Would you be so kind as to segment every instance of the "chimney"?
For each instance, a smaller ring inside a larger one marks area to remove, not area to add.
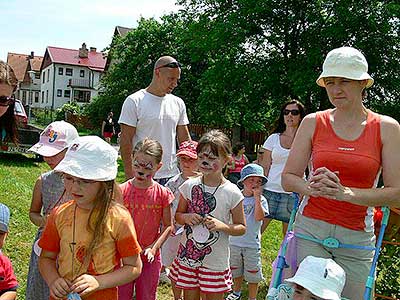
[[[34,59],[34,51],[31,51],[31,53],[29,57],[30,59]]]
[[[97,50],[97,48],[95,47],[90,47],[90,52],[96,52]]]
[[[81,48],[79,48],[79,57],[82,58],[87,58],[88,56],[88,48],[87,50],[86,45],[87,44],[83,43]]]

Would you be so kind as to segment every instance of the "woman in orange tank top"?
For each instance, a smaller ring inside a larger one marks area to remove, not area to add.
[[[362,53],[356,49],[349,47],[340,47],[329,52],[323,64],[323,71],[317,80],[317,84],[326,89],[330,101],[335,108],[306,116],[301,123],[291,149],[289,157],[282,176],[282,186],[287,191],[292,191],[305,195],[299,209],[294,228],[295,232],[320,240],[333,237],[341,243],[369,247],[376,245],[373,229],[372,210],[375,205],[399,206],[400,194],[400,177],[398,173],[400,166],[400,157],[397,153],[400,146],[400,128],[397,121],[387,116],[377,114],[367,109],[362,102],[365,89],[371,86],[374,81],[368,73],[368,64]],[[299,238],[297,241],[298,263],[307,255],[311,255],[334,259],[346,272],[347,278],[343,296],[352,299],[362,299],[366,280],[372,263],[373,251],[344,248],[331,249],[315,242]],[[311,166],[309,179],[305,181],[302,177],[309,161]],[[384,185],[382,189],[375,186],[382,171]]]

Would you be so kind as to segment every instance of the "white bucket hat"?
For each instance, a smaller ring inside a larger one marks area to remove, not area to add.
[[[354,80],[367,80],[366,89],[373,85],[374,81],[372,77],[368,73],[368,64],[363,54],[358,50],[354,48],[350,47],[342,47],[334,49],[328,53],[325,60],[323,64],[323,70],[321,74],[316,81],[317,84],[322,87],[325,87],[324,78],[329,77],[341,77]]]
[[[345,272],[336,262],[331,259],[328,259],[311,256],[307,256],[300,264],[295,276],[286,280],[286,282],[296,283],[306,289],[314,295],[327,300],[340,300],[342,291],[344,287],[346,279]]]
[[[115,180],[117,173],[117,164],[118,152],[109,144],[97,136],[83,136],[85,137],[80,137],[74,140],[67,152],[63,160],[56,166],[54,170],[84,179],[100,181],[104,181]]]
[[[55,155],[59,153],[70,146],[73,140],[74,140],[79,136],[77,131],[75,127],[71,124],[64,121],[55,121],[48,125],[41,134],[39,142],[32,146],[29,150],[36,153],[46,157],[50,157]]]

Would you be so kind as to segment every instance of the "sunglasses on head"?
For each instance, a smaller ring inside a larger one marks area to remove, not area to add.
[[[179,62],[175,61],[158,67],[155,69],[168,68],[181,68],[181,66]]]
[[[290,112],[293,116],[296,116],[300,114],[300,111],[297,109],[290,110],[286,109],[284,109],[283,112],[284,115],[289,115]]]
[[[7,106],[12,105],[15,101],[16,100],[12,97],[4,96],[0,96],[0,106]]]

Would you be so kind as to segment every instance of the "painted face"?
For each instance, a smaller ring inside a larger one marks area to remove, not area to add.
[[[89,209],[93,207],[93,203],[95,199],[100,188],[101,183],[97,181],[84,179],[73,176],[68,174],[64,174],[64,182],[66,189],[69,189],[73,198],[76,202],[79,207]]]
[[[197,159],[194,159],[189,157],[185,155],[181,155],[180,157],[179,155],[179,162],[182,173],[183,171],[184,176],[188,176],[193,175],[193,173],[197,170],[198,166],[197,163]]]
[[[262,179],[259,177],[255,176],[251,176],[247,178],[243,181],[243,183],[244,189],[247,191],[251,191],[258,188],[262,185]]]
[[[346,78],[338,77],[328,77],[324,79],[324,81],[326,90],[330,101],[334,106],[339,108],[348,106],[353,104],[357,104],[361,103],[362,99],[362,91],[366,85],[366,81],[351,80]]]
[[[0,96],[10,97],[12,95],[14,88],[11,86],[5,83],[0,83]],[[8,105],[4,106],[0,106],[0,117],[7,111],[8,107]]]
[[[286,106],[284,110],[284,121],[286,126],[289,127],[298,127],[300,123],[301,119],[300,112],[298,107],[297,104],[290,104]]]
[[[137,153],[136,153],[133,159],[133,170],[135,179],[139,181],[140,182],[150,182],[161,165],[156,162],[155,158],[149,155],[139,152]]]
[[[221,172],[223,168],[226,163],[226,159],[223,158],[212,153],[211,149],[208,147],[204,147],[206,148],[203,148],[202,152],[198,153],[198,161],[199,171],[204,174],[214,173],[217,172]]]
[[[181,70],[178,68],[162,68],[155,71],[159,79],[159,83],[161,91],[162,91],[166,94],[170,94],[178,85],[179,80],[180,78]]]
[[[61,161],[64,157],[67,150],[67,148],[59,153],[53,156],[44,156],[43,158],[48,165],[49,165],[51,169],[54,169]]]
[[[294,295],[293,296],[293,300],[324,300],[324,299],[314,295],[312,293],[300,286],[296,286],[295,289]]]

